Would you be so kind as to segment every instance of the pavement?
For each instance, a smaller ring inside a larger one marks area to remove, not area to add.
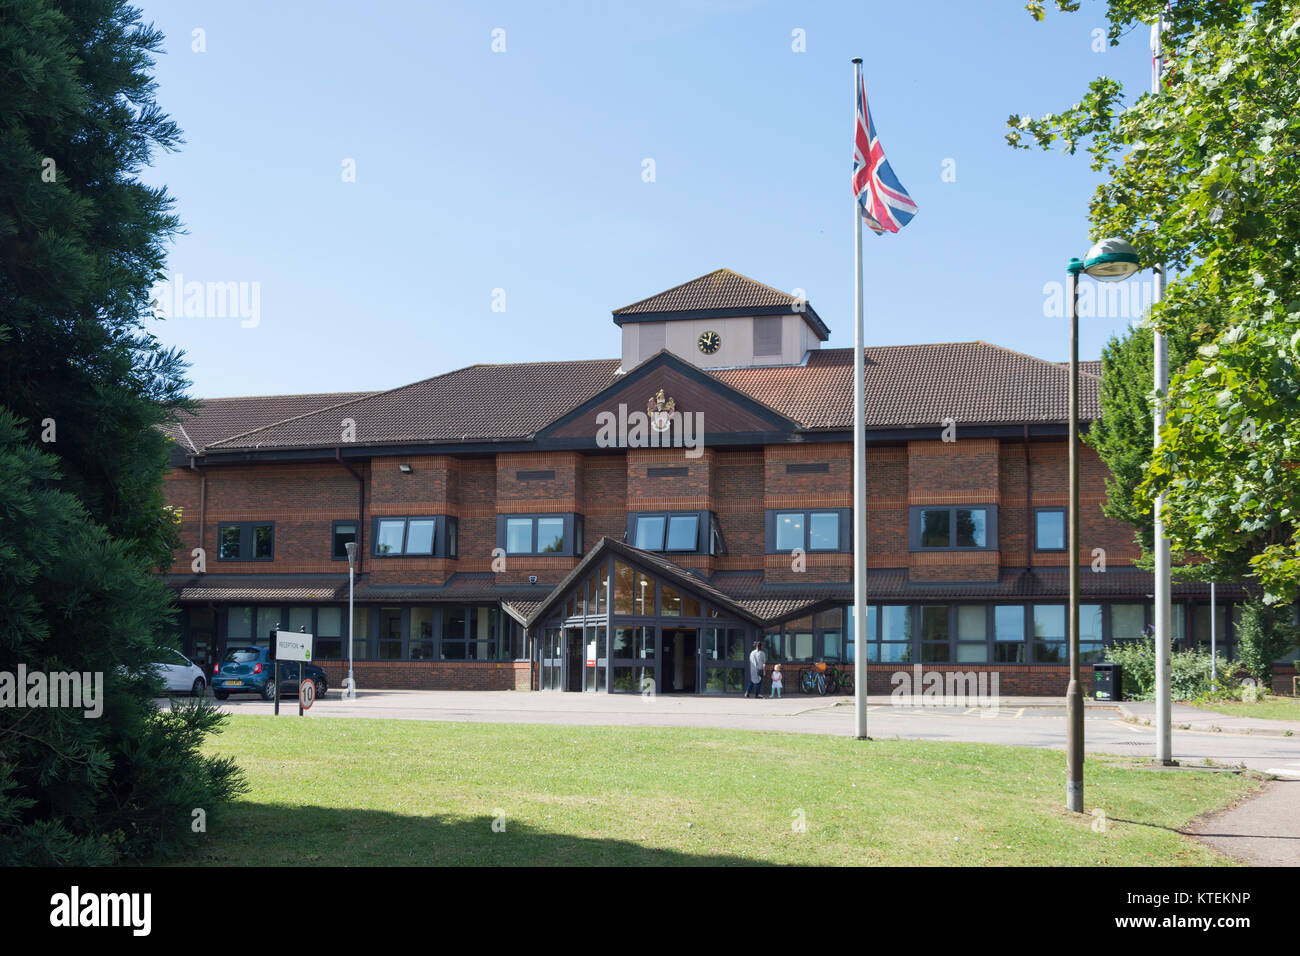
[[[853,736],[855,730],[853,699],[798,695],[754,700],[729,696],[598,694],[548,692],[363,690],[350,702],[333,690],[307,713],[312,718],[344,717],[535,724],[702,727]],[[1300,865],[1300,723],[1223,715],[1175,703],[1171,712],[1173,757],[1179,764],[1253,770],[1280,778],[1244,803],[1195,823],[1187,833],[1244,862],[1259,865]],[[1066,710],[1064,698],[1001,698],[995,706],[902,706],[888,695],[868,698],[868,733],[876,738],[988,743],[1065,750]],[[1086,752],[1129,755],[1137,762],[1155,760],[1154,703],[1086,701],[1084,715]],[[249,696],[218,703],[228,713],[270,715],[274,704]],[[296,699],[281,702],[282,715],[298,713]]]
[[[1261,792],[1244,800],[1235,806],[1193,821],[1186,832],[1220,852],[1252,866],[1300,866],[1300,787],[1300,778],[1268,781]]]

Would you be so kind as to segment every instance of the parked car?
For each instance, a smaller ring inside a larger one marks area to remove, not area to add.
[[[226,700],[231,693],[257,693],[267,700],[275,700],[275,684],[273,678],[275,663],[269,647],[231,647],[226,650],[221,660],[213,666],[212,684],[214,695],[219,700]],[[299,673],[300,663],[295,661],[280,662],[280,694],[282,698],[293,698],[297,696],[300,679]],[[315,684],[317,699],[324,698],[329,688],[325,673],[318,665],[307,663],[305,667],[306,678]]]
[[[165,659],[152,665],[163,681],[165,690],[169,692],[187,692],[196,697],[203,696],[206,685],[205,675],[202,669],[174,649]]]

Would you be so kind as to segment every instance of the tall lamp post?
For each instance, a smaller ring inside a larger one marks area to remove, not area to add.
[[[1079,474],[1078,451],[1079,416],[1078,326],[1078,282],[1080,273],[1085,273],[1100,281],[1112,282],[1125,280],[1138,270],[1138,256],[1124,239],[1104,239],[1094,245],[1083,260],[1072,258],[1067,264],[1070,292],[1069,456],[1069,666],[1070,678],[1067,693],[1067,810],[1083,813],[1083,777],[1084,709],[1080,677],[1079,606]]]
[[[354,611],[353,606],[354,594],[355,560],[358,547],[356,542],[352,541],[345,544],[349,569],[349,604],[348,627],[348,657],[349,663],[348,670],[347,687],[344,695],[346,699],[355,699],[356,693],[355,682],[353,670],[353,633]]]

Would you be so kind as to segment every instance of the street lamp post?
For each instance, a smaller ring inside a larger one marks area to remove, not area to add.
[[[354,611],[353,607],[354,593],[355,561],[358,545],[353,541],[345,544],[349,569],[349,604],[348,627],[348,656],[349,660],[347,686],[344,695],[345,699],[355,699],[356,693],[355,682],[353,670],[353,643]]]
[[[1068,533],[1069,575],[1069,682],[1067,692],[1067,810],[1083,813],[1083,779],[1084,707],[1080,676],[1079,605],[1079,474],[1078,451],[1079,414],[1078,328],[1078,282],[1080,274],[1085,272],[1099,281],[1122,281],[1137,272],[1138,260],[1131,246],[1122,239],[1105,239],[1093,246],[1083,261],[1073,257],[1067,264],[1070,289],[1069,458],[1069,529]]]

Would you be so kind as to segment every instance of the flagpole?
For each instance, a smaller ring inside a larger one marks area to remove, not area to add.
[[[857,195],[854,195],[854,267],[855,271],[854,378],[853,522],[854,578],[853,630],[855,642],[854,666],[855,670],[855,723],[857,739],[867,739],[867,661],[869,636],[866,632],[867,611],[866,574],[866,454],[864,376],[865,377],[862,245],[862,222]],[[854,102],[855,126],[857,122],[857,96],[862,84],[861,58],[854,58]]]

